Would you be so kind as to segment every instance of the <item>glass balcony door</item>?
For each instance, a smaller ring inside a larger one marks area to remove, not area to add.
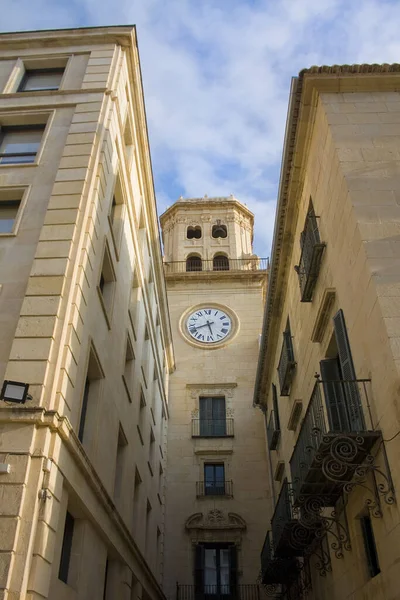
[[[222,437],[226,435],[226,418],[225,397],[212,397],[208,398],[200,398],[200,436],[218,437]]]

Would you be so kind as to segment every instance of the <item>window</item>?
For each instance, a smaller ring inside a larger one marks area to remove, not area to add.
[[[116,278],[108,246],[106,243],[103,261],[99,282],[98,289],[108,328],[111,329],[110,318],[114,295],[115,284]]]
[[[363,516],[360,520],[362,531],[364,545],[367,561],[370,578],[374,577],[380,573],[380,569],[373,530],[372,525],[371,519],[369,515]]]
[[[202,231],[200,226],[196,225],[197,226],[189,226],[187,229],[187,239],[200,239],[202,236]]]
[[[280,396],[289,396],[294,371],[296,364],[294,357],[294,353],[289,319],[288,317],[285,330],[283,333],[283,340],[281,354],[278,367],[278,372],[280,387]]]
[[[305,222],[304,229],[300,236],[300,242],[301,254],[299,264],[294,267],[298,275],[302,302],[311,302],[314,290],[319,274],[322,257],[326,244],[320,240],[320,236],[319,232],[317,219],[311,198],[310,199],[309,205]]]
[[[105,567],[104,581],[103,588],[103,600],[106,600],[107,596],[108,579],[109,567],[109,560],[107,556]]]
[[[203,595],[220,597],[224,595],[234,597],[237,584],[237,553],[235,545],[225,544],[198,544],[195,548],[195,594],[203,597]]]
[[[96,432],[96,426],[97,400],[99,393],[101,380],[104,376],[97,354],[93,346],[90,350],[88,366],[82,397],[82,403],[78,431],[78,437],[80,441],[85,443],[85,445],[89,445]]]
[[[203,398],[205,397],[199,399],[200,417],[200,436],[212,436],[221,437],[225,436],[227,432],[226,423],[226,418],[225,397],[217,397]]]
[[[204,466],[204,473],[205,495],[225,495],[225,469],[224,464],[213,464],[205,463]]]
[[[30,69],[25,71],[25,74],[18,88],[17,92],[47,91],[58,90],[64,73],[64,68],[56,68],[52,69]]]
[[[186,271],[189,272],[198,271],[202,271],[202,261],[201,257],[196,255],[194,257],[193,255],[186,258]]]
[[[215,238],[226,238],[227,236],[227,229],[226,225],[221,224],[221,220],[217,220],[217,224],[212,226],[212,237]]]
[[[229,270],[229,260],[227,256],[220,254],[218,254],[214,256],[213,261],[213,269],[214,271],[218,271]]]
[[[132,391],[132,381],[134,372],[135,362],[135,357],[131,340],[128,334],[126,345],[125,356],[124,371],[122,376],[125,388],[127,392],[129,401],[132,402],[131,389]]]
[[[117,446],[116,464],[114,484],[114,494],[115,498],[119,498],[121,494],[121,488],[122,482],[124,478],[124,465],[127,446],[128,444],[127,439],[120,423],[119,428]]]
[[[133,532],[134,538],[136,533],[136,529],[139,523],[140,514],[141,498],[141,494],[142,490],[141,486],[142,480],[139,473],[137,467],[135,471],[134,487],[133,510]]]
[[[21,203],[24,190],[22,189],[10,188],[8,189],[0,189],[0,234],[9,234],[14,232],[16,220]]]
[[[28,125],[26,126],[3,126],[0,131],[0,164],[23,164],[34,163],[40,145],[45,125]]]
[[[75,520],[73,516],[67,511],[66,515],[63,538],[61,555],[58,578],[64,582],[64,583],[68,583],[68,577],[70,565],[72,544],[74,529]]]
[[[116,180],[114,191],[111,200],[108,219],[109,219],[110,230],[113,244],[117,260],[119,259],[119,255],[122,237],[124,218],[124,210],[125,206],[124,201],[124,196],[119,175]]]

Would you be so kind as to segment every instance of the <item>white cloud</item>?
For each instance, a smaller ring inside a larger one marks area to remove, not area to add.
[[[367,62],[395,62],[400,60],[400,44],[397,25],[400,20],[400,3],[387,0],[360,0],[356,3],[343,0],[216,0],[76,0],[65,4],[59,0],[13,0],[2,14],[2,30],[13,30],[129,23],[137,23],[155,179],[160,212],[176,199],[176,192],[195,196],[234,193],[256,213],[256,251],[265,255],[270,247],[290,80],[300,69],[316,64]]]

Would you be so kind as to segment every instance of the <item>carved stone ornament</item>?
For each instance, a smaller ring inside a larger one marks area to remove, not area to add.
[[[212,387],[210,390],[210,386],[206,388],[200,388],[192,389],[190,396],[192,399],[196,399],[200,397],[207,397],[211,394],[214,396],[224,396],[227,398],[233,398],[233,388],[226,388],[220,387],[222,388]]]
[[[210,222],[211,220],[211,215],[209,214],[203,214],[202,216],[201,214],[201,218],[200,216],[201,221],[206,222]]]
[[[176,219],[176,223],[186,223],[188,222],[188,218],[184,216],[177,216]]]
[[[204,513],[196,513],[190,516],[185,523],[186,530],[201,529],[246,530],[246,522],[241,516],[235,513],[229,513],[226,515],[222,510],[216,509],[211,509],[204,517]]]

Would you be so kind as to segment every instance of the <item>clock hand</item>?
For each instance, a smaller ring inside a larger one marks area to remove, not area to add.
[[[203,327],[210,326],[210,325],[215,323],[212,322],[208,322],[204,324],[199,326],[196,326],[196,329],[202,328]]]
[[[213,335],[211,327],[211,324],[214,324],[212,323],[208,321],[207,320],[207,324],[210,331],[210,335],[212,336]]]

